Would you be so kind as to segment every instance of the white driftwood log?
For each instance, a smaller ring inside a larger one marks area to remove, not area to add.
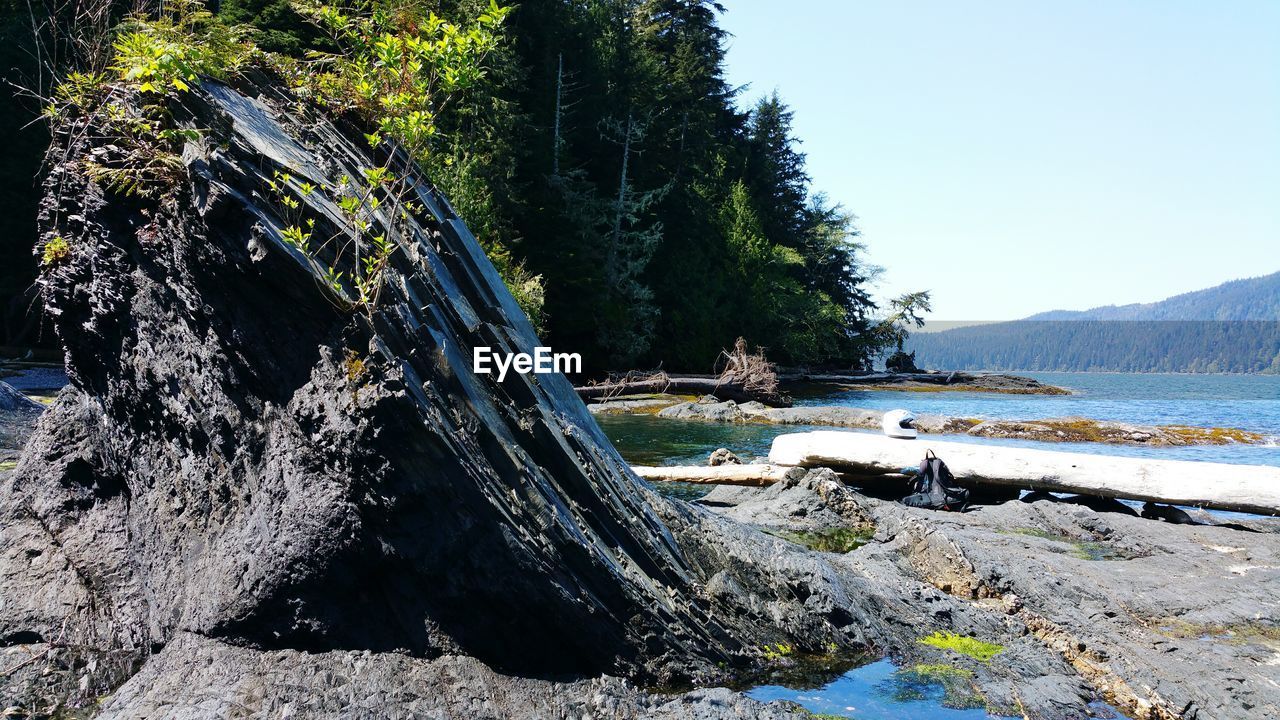
[[[767,464],[747,464],[743,465],[698,466],[633,466],[632,470],[642,478],[651,481],[672,481],[732,485],[765,486],[782,480],[785,473],[793,468]]]
[[[776,436],[768,458],[773,464],[831,468],[837,471],[863,475],[890,474],[918,465],[927,450],[933,450],[947,465],[953,474],[965,484],[987,484],[1275,515],[1280,514],[1280,467],[1123,457],[1040,450],[1000,445],[895,439],[876,434],[841,431],[817,431]]]

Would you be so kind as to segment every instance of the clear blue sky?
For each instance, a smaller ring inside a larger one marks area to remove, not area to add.
[[[1049,309],[1151,301],[1232,279],[1280,271],[1280,0],[1101,0],[1083,1],[726,0],[722,26],[729,31],[728,80],[746,86],[743,104],[776,88],[790,106],[815,185],[858,215],[870,261],[887,269],[875,290],[879,298],[914,288],[934,290],[934,320],[1005,320]]]

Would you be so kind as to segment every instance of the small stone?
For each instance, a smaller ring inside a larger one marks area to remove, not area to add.
[[[708,466],[735,465],[741,465],[742,462],[738,456],[726,448],[721,447],[717,449],[710,454],[708,461]]]

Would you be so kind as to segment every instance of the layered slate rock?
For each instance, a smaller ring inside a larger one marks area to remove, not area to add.
[[[84,127],[49,177],[42,232],[68,240],[72,256],[41,279],[44,299],[65,350],[69,385],[47,413],[0,495],[0,636],[83,641],[105,646],[158,650],[181,630],[250,647],[471,655],[502,671],[538,674],[615,672],[670,681],[713,675],[754,662],[764,643],[784,639],[817,647],[862,642],[861,624],[830,608],[850,602],[833,580],[813,570],[802,593],[771,567],[731,562],[707,544],[704,513],[655,497],[629,472],[562,375],[473,375],[472,347],[532,353],[536,334],[461,219],[410,162],[389,159],[422,210],[400,219],[382,210],[376,228],[397,244],[380,301],[371,312],[348,307],[350,288],[327,288],[317,264],[281,237],[288,223],[266,187],[278,171],[326,189],[387,159],[263,80],[236,88],[211,82],[185,96],[174,117],[202,134],[183,149],[184,177],[157,201],[115,194],[84,179],[81,160],[113,152]],[[323,189],[301,199],[319,237],[347,231],[332,193]],[[712,580],[735,591],[708,592]],[[815,602],[829,614],[805,612]]]

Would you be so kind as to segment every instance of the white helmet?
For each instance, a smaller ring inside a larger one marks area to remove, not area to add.
[[[890,437],[904,439],[917,439],[917,430],[915,426],[916,416],[908,410],[898,409],[885,412],[882,421],[883,432]]]

